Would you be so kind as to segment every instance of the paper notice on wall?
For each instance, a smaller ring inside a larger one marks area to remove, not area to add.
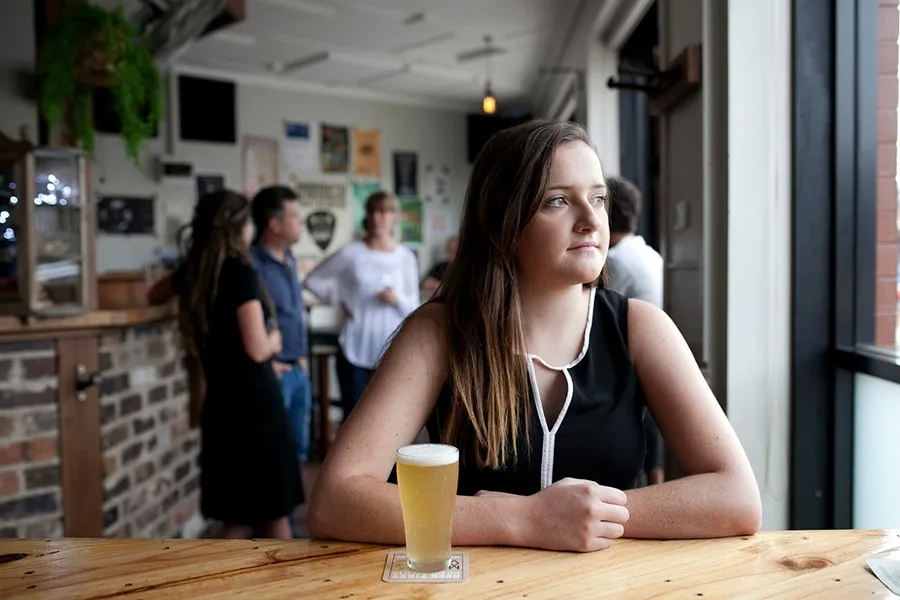
[[[450,236],[451,232],[451,218],[450,211],[442,206],[428,205],[426,212],[426,222],[424,236],[430,243]]]
[[[284,128],[285,140],[283,146],[285,167],[288,173],[307,172],[316,171],[318,155],[316,149],[315,139],[312,134],[312,128],[310,122],[290,121],[284,121]]]
[[[449,204],[450,197],[449,184],[449,168],[445,166],[443,167],[438,167],[431,165],[427,165],[425,169],[424,178],[424,200],[429,203]]]
[[[278,141],[272,138],[253,136],[244,136],[242,141],[243,191],[248,198],[252,198],[258,190],[264,187],[278,183]]]

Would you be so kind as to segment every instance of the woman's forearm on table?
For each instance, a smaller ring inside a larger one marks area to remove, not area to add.
[[[360,542],[403,545],[404,531],[402,513],[397,486],[365,476],[357,476],[339,484],[340,491],[333,493],[321,490],[328,495],[313,499],[310,512],[310,532],[316,537]],[[457,496],[453,527],[453,545],[479,545],[518,546],[525,545],[525,533],[523,529],[527,500],[522,497],[479,497]]]
[[[686,477],[661,484],[627,491],[627,507],[630,513],[630,519],[625,525],[624,537],[657,539],[708,538],[755,534],[759,530],[761,517],[761,503],[756,486],[740,480],[738,476],[716,473],[707,473]]]

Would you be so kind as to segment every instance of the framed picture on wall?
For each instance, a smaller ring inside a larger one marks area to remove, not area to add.
[[[394,152],[393,156],[394,168],[394,192],[397,197],[412,196],[418,196],[417,173],[417,154],[413,152]]]
[[[279,156],[278,141],[272,138],[255,136],[242,136],[242,191],[248,198],[252,198],[260,188],[278,183],[278,170]]]

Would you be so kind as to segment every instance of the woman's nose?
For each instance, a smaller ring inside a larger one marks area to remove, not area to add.
[[[579,230],[593,231],[601,227],[605,213],[603,206],[594,206],[590,201],[581,202],[581,210],[579,215],[579,219],[577,223]]]

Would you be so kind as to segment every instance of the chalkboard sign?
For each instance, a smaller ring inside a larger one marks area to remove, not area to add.
[[[155,235],[155,225],[154,210],[155,198],[151,196],[105,196],[100,198],[98,205],[98,230],[103,233],[133,235]]]

